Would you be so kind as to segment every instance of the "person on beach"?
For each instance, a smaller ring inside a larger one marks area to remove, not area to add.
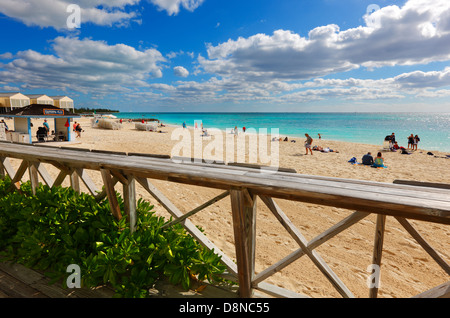
[[[418,148],[418,144],[420,140],[420,139],[418,135],[415,135],[414,139],[413,150],[417,150]]]
[[[245,133],[246,129],[245,125],[243,128],[243,132]]]
[[[362,164],[365,165],[370,165],[370,166],[374,164],[374,160],[371,154],[371,152],[369,152],[363,156],[362,159]]]
[[[414,137],[412,133],[408,138],[407,136],[408,144],[408,148],[406,149],[412,149],[413,151],[414,141]]]
[[[306,155],[308,154],[308,148],[312,156],[313,154],[311,147],[313,140],[309,135],[309,134],[306,133],[305,135],[307,139],[306,139],[305,143]]]
[[[319,132],[318,137],[320,141],[321,139],[321,134]]]
[[[185,127],[186,129],[186,123],[184,121],[182,125],[184,129]]]
[[[45,118],[43,125],[45,127],[47,134],[48,135],[50,131],[50,129],[49,124],[48,124],[46,119]]]
[[[380,167],[386,168],[386,166],[384,164],[384,158],[382,156],[381,152],[378,152],[377,156],[374,160],[374,162],[372,166],[373,167],[377,168]]]
[[[75,130],[76,132],[76,138],[81,138],[81,134],[82,130],[80,123],[78,123]]]
[[[0,122],[0,123],[4,125],[5,131],[6,132],[8,132],[8,127],[5,121],[2,119]]]

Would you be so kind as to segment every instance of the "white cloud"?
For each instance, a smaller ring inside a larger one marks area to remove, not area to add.
[[[450,67],[446,67],[443,71],[432,71],[428,72],[416,71],[399,75],[395,77],[395,81],[404,88],[437,88],[441,87],[450,86]]]
[[[181,66],[177,66],[173,68],[174,72],[175,75],[181,77],[187,77],[189,75],[189,71],[185,68]]]
[[[421,72],[413,72],[401,74],[397,76],[381,79],[360,79],[356,78],[340,79],[330,79],[318,78],[301,83],[275,80],[269,81],[242,81],[238,78],[226,77],[219,79],[215,77],[203,82],[187,81],[179,81],[171,85],[165,84],[151,84],[151,89],[162,93],[160,100],[178,102],[182,100],[184,104],[193,103],[191,104],[218,102],[242,102],[246,101],[265,102],[276,104],[292,104],[327,100],[362,101],[389,100],[400,100],[409,97],[427,97],[431,98],[448,96],[449,89],[441,89],[450,85],[449,79],[450,67],[441,71]]]
[[[42,54],[33,50],[19,51],[11,62],[2,65],[3,71],[0,71],[0,77],[9,79],[9,83],[23,83],[25,88],[68,89],[88,93],[110,93],[130,90],[135,87],[148,86],[147,80],[151,77],[157,78],[162,76],[161,66],[159,64],[166,61],[160,52],[154,49],[149,49],[141,51],[123,44],[109,45],[103,41],[96,41],[88,39],[83,39],[64,37],[57,37],[53,42],[52,47],[55,54]]]
[[[0,54],[0,59],[6,60],[7,59],[11,59],[13,56],[11,53],[7,52],[6,53]]]
[[[67,29],[67,20],[72,12],[67,12],[67,9],[70,4],[78,4],[81,10],[80,15],[81,25],[85,23],[91,23],[103,26],[108,26],[127,23],[138,16],[137,11],[130,11],[127,7],[138,3],[142,0],[81,0],[76,1],[70,0],[0,0],[0,12],[10,17],[18,20],[29,26],[52,27],[58,30],[63,29]]]
[[[204,1],[205,0],[150,0],[150,2],[157,6],[160,10],[164,10],[170,15],[175,15],[179,13],[181,7],[191,12],[198,8]]]
[[[372,14],[377,16],[376,23],[342,31],[337,25],[320,26],[310,31],[307,38],[286,30],[275,30],[272,35],[258,34],[245,38],[241,37],[236,40],[231,40],[214,46],[210,44],[207,48],[207,58],[200,56],[198,62],[205,72],[217,75],[239,77],[249,81],[272,80],[303,80],[351,70],[363,67],[372,68],[384,66],[411,65],[450,60],[450,2],[446,0],[411,0],[401,8],[394,6],[384,7]]]

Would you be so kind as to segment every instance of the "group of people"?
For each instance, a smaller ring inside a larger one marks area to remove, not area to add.
[[[388,167],[384,165],[384,159],[382,156],[381,152],[378,152],[377,156],[374,159],[373,156],[372,157],[371,152],[369,152],[363,156],[362,159],[362,164],[377,168],[384,168]]]
[[[411,135],[407,137],[408,144],[408,148],[406,149],[417,150],[418,148],[418,144],[420,140],[419,136],[416,133],[415,137],[412,133]],[[385,141],[389,141],[389,149],[392,151],[396,151],[403,148],[399,146],[395,138],[395,133],[392,133],[392,134],[385,137]]]
[[[306,154],[307,156],[308,152],[312,155],[313,155],[313,150],[315,151],[326,152],[324,153],[334,152],[338,153],[339,151],[331,149],[328,147],[322,148],[324,147],[319,146],[315,145],[317,146],[312,147],[313,139],[309,134],[305,133],[305,138],[306,136],[305,144]],[[320,141],[321,139],[321,134],[318,134],[319,138]]]
[[[415,137],[412,133],[411,135],[407,137],[408,143],[408,149],[415,150],[417,150],[418,144],[420,140],[419,136],[416,133]]]
[[[83,131],[81,127],[80,123],[78,123],[75,121],[73,125],[73,130],[76,134],[76,138],[81,138],[81,132]]]

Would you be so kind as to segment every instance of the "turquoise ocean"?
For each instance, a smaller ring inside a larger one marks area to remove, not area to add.
[[[371,144],[376,145],[382,145],[385,136],[394,132],[399,145],[407,147],[407,138],[411,133],[420,137],[419,149],[444,151],[450,153],[450,113],[245,113],[241,112],[235,113],[196,113],[182,112],[178,113],[128,112],[114,114],[119,118],[129,119],[156,118],[165,124],[176,125],[182,125],[184,121],[187,126],[194,127],[195,122],[202,122],[205,128],[215,128],[223,130],[237,126],[240,130],[244,127],[257,129],[265,128],[269,134],[272,128],[278,128],[280,136],[290,136],[304,139],[305,132],[316,139],[320,133],[323,140],[332,140]]]

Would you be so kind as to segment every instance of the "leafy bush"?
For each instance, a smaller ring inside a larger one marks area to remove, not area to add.
[[[94,197],[85,193],[79,194],[72,189],[59,187],[53,188],[40,184],[33,197],[29,181],[21,185],[21,193],[6,191],[11,183],[11,179],[0,180],[0,250],[5,257],[29,267],[42,270],[55,282],[61,280],[65,283],[67,265],[74,264],[80,265],[83,287],[93,287],[108,283],[114,288],[118,297],[145,297],[149,288],[159,279],[165,276],[174,284],[180,284],[187,290],[191,284],[191,277],[216,283],[222,282],[220,275],[226,269],[220,262],[220,257],[204,248],[197,242],[178,224],[162,231],[161,227],[165,222],[164,218],[155,216],[152,205],[142,199],[137,202],[137,220],[136,231],[131,233],[126,217],[118,221],[111,215],[108,201],[97,202]],[[118,194],[118,200],[123,211],[123,199]]]

